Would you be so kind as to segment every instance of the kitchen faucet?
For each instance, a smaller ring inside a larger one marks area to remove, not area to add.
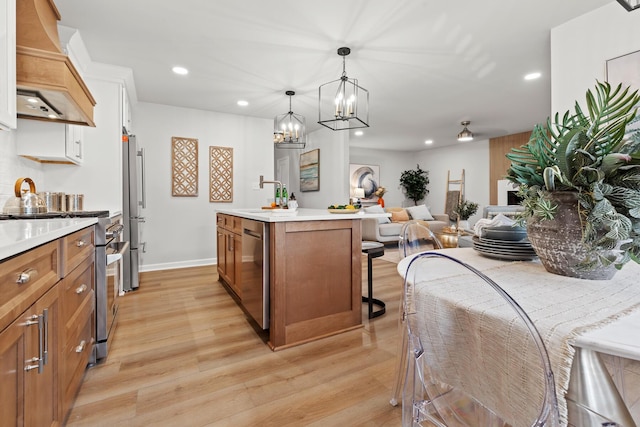
[[[279,181],[265,181],[263,175],[260,175],[260,180],[259,185],[261,189],[263,188],[263,184],[268,183],[266,184],[271,184],[278,185],[279,189],[279,193],[278,191],[279,197],[278,206],[282,208],[284,207],[283,202],[283,194],[282,183]]]

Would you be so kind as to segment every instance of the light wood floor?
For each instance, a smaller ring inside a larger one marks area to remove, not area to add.
[[[342,426],[400,426],[402,409],[389,404],[394,375],[396,350],[398,343],[398,313],[402,284],[394,263],[374,258],[374,295],[387,303],[387,314],[369,321],[366,317],[366,305],[363,304],[363,328],[273,353],[265,343],[267,335],[257,333],[250,325],[244,314],[218,281],[214,266],[143,274],[139,290],[120,298],[119,324],[106,362],[88,369],[66,426]],[[366,258],[363,257],[363,294],[366,295]]]

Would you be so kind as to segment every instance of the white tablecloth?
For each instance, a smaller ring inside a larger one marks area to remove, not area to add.
[[[540,332],[548,350],[555,378],[562,422],[566,424],[566,404],[564,398],[568,385],[573,354],[572,341],[581,333],[599,328],[633,312],[640,308],[640,265],[630,262],[609,281],[594,281],[571,278],[548,273],[539,262],[525,261],[517,261],[509,262],[483,257],[471,248],[445,249],[444,253],[468,263],[484,273],[506,290],[523,308],[534,322]],[[409,259],[405,259],[398,264],[398,272],[404,276]],[[431,296],[420,294],[420,289],[416,288],[416,300],[428,298]],[[448,272],[443,271],[439,280],[447,279]],[[470,363],[487,363],[486,359]],[[478,358],[482,359],[483,355],[479,353]]]

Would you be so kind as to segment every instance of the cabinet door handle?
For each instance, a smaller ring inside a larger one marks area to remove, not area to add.
[[[44,334],[43,337],[43,365],[46,365],[48,362],[48,352],[49,332],[49,327],[48,308],[43,310],[43,314],[42,314]]]
[[[86,341],[84,340],[83,339],[77,347],[76,345],[75,352],[78,353],[82,353],[86,345]]]
[[[36,356],[32,358],[25,361],[28,364],[24,367],[24,371],[31,371],[31,370],[39,368],[39,363],[35,363],[40,361],[39,360]],[[36,364],[31,364],[34,363]]]
[[[84,247],[86,244],[87,243],[83,240],[79,240],[76,242],[76,246],[79,247]]]
[[[38,272],[37,270],[32,268],[29,268],[18,274],[18,277],[16,281],[17,284],[25,284],[31,281],[31,279],[37,277]]]
[[[29,326],[38,324],[38,315],[33,315],[28,318],[23,325],[25,326]]]
[[[86,284],[82,284],[82,285],[77,288],[76,287],[75,293],[77,294],[81,294],[87,290],[88,288]]]

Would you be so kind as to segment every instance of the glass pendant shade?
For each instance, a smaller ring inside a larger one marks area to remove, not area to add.
[[[473,140],[473,132],[469,131],[467,127],[470,123],[470,121],[464,121],[460,123],[464,126],[464,127],[462,131],[458,134],[457,139],[457,140],[462,142],[469,141]]]
[[[305,148],[307,136],[306,133],[306,120],[304,116],[292,112],[291,105],[291,96],[295,95],[295,91],[287,91],[285,94],[289,96],[290,104],[289,112],[284,114],[279,115],[274,118],[274,144],[276,148]]]
[[[326,127],[335,131],[369,127],[369,92],[360,86],[357,79],[351,79],[346,76],[345,63],[345,58],[350,52],[349,48],[343,47],[338,49],[338,54],[343,57],[343,71],[342,75],[339,79],[323,84],[319,88],[319,119],[318,123]]]
[[[619,4],[620,4],[628,11],[632,11],[637,9],[640,8],[640,0],[617,0]]]

